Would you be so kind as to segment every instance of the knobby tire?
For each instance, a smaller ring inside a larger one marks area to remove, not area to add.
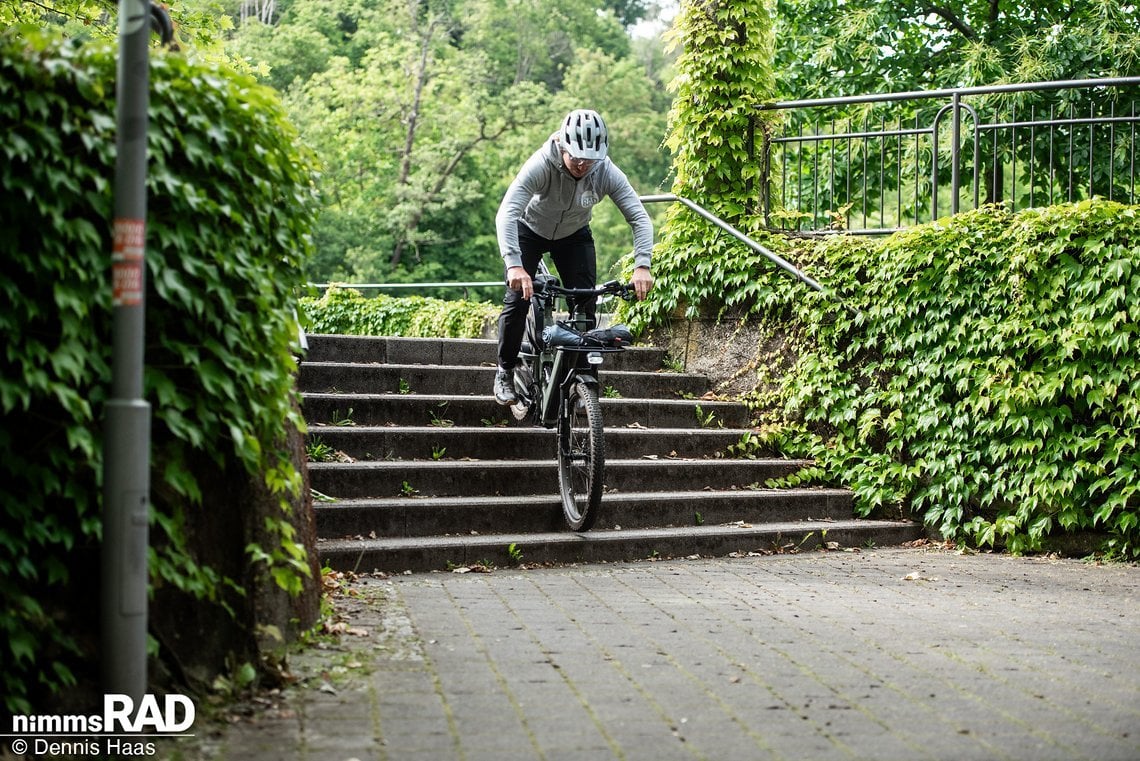
[[[568,523],[574,531],[584,532],[592,528],[598,517],[602,497],[605,453],[602,415],[596,387],[578,381],[571,386],[559,422],[558,449],[559,477],[564,513]]]

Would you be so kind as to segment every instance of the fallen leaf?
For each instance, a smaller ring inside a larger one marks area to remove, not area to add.
[[[903,580],[912,581],[938,581],[938,577],[933,577],[923,576],[920,572],[914,571],[902,578]]]

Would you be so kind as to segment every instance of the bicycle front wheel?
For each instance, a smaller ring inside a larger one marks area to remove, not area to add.
[[[583,532],[589,530],[597,520],[602,496],[605,453],[601,409],[596,388],[583,382],[572,384],[559,416],[558,441],[559,481],[565,517],[572,530]]]

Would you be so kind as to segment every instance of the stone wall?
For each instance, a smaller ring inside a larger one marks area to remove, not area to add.
[[[774,390],[775,383],[794,358],[785,332],[764,321],[729,316],[719,319],[705,318],[692,320],[675,318],[668,327],[654,330],[642,343],[666,347],[671,360],[686,372],[703,374],[711,379],[715,394],[731,397]]]

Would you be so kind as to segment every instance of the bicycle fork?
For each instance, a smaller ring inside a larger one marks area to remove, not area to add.
[[[543,414],[542,421],[546,427],[553,427],[557,422],[561,407],[569,397],[572,386],[577,383],[583,383],[589,386],[598,387],[597,366],[603,361],[600,353],[592,352],[587,355],[588,367],[567,368],[565,363],[578,361],[581,352],[557,351],[551,371],[551,378],[563,378],[560,383],[549,383],[542,389],[543,397],[541,401]]]

